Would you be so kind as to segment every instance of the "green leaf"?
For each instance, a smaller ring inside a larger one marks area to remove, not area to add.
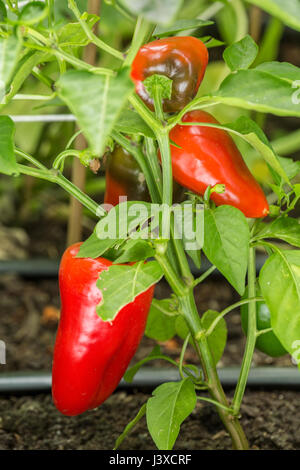
[[[74,47],[78,47],[87,45],[90,41],[82,28],[81,24],[78,22],[71,23],[71,22],[62,26],[57,32],[57,36],[60,47],[68,47],[66,46]],[[99,20],[99,16],[92,14],[88,14],[85,21],[91,29]]]
[[[176,229],[175,234],[179,228],[177,223],[181,222],[182,230],[182,238],[185,250],[192,260],[197,268],[200,268],[201,264],[201,252],[204,242],[204,214],[203,205],[194,203],[191,201],[185,201],[178,207],[179,211],[177,212],[175,206],[175,216]]]
[[[212,94],[219,102],[238,107],[255,110],[260,112],[269,113],[280,116],[287,116],[300,117],[300,100],[295,100],[295,90],[287,80],[263,71],[254,69],[248,70],[240,70],[228,76],[222,83],[218,91]]]
[[[182,31],[191,29],[195,29],[213,24],[213,21],[208,20],[194,19],[181,19],[174,22],[171,26],[167,26],[157,25],[153,33],[153,37],[157,38],[161,38],[171,36],[173,36]]]
[[[138,412],[134,419],[129,422],[122,433],[117,439],[113,450],[116,450],[121,444],[125,438],[126,438],[133,428],[141,419],[146,413],[146,403],[142,405],[142,406]]]
[[[134,377],[141,367],[146,363],[153,360],[166,360],[166,361],[171,363],[176,366],[178,366],[178,364],[170,358],[167,356],[163,355],[160,351],[160,346],[156,345],[151,352],[147,357],[139,361],[127,370],[125,374],[124,375],[124,380],[129,383],[131,383],[132,382]]]
[[[284,23],[294,29],[300,32],[300,4],[299,0],[246,0],[250,3],[258,6],[262,9],[269,13],[269,14],[278,18]]]
[[[189,328],[183,315],[179,315],[176,317],[175,324],[176,334],[182,339],[184,340],[190,332]],[[193,345],[191,337],[189,341],[191,345],[192,343]]]
[[[292,159],[287,157],[283,157],[277,156],[277,158],[279,161],[281,166],[290,180],[292,179],[299,174],[300,170],[300,161],[295,161]]]
[[[19,16],[19,21],[21,24],[32,25],[40,22],[47,17],[48,13],[48,8],[45,2],[39,1],[36,1],[28,3],[22,8],[20,15]]]
[[[33,109],[36,110],[43,109],[47,107],[54,107],[65,106],[65,104],[59,97],[55,97],[52,99],[48,100],[45,102],[34,107]]]
[[[121,239],[125,240],[128,236],[129,233],[133,239],[136,235],[136,239],[143,238],[136,230],[139,226],[142,226],[149,218],[154,217],[157,212],[159,212],[160,206],[142,201],[125,201],[112,208],[107,215],[98,222],[95,229],[99,239]]]
[[[14,150],[14,138],[15,126],[13,122],[10,117],[6,116],[0,116],[0,172],[9,175],[18,175],[19,173],[17,166]]]
[[[152,138],[154,138],[153,132],[151,129],[140,116],[137,112],[129,109],[124,109],[115,124],[114,128],[117,132],[121,132],[127,134],[137,134]]]
[[[0,0],[0,21],[3,22],[5,21],[7,17],[7,13],[5,5],[2,0]]]
[[[138,261],[145,260],[155,255],[155,251],[152,247],[148,241],[144,240],[136,239],[138,240],[132,239],[134,240],[128,240],[122,248],[122,252],[114,261],[114,263],[124,263]]]
[[[211,36],[205,36],[199,38],[205,45],[208,49],[210,48],[222,46],[224,45],[224,42],[217,39]]]
[[[81,258],[97,258],[103,255],[107,250],[111,249],[114,245],[118,243],[118,239],[99,239],[95,231],[80,247],[80,249],[76,256],[76,257]]]
[[[242,135],[244,139],[258,151],[272,169],[276,171],[278,174],[285,182],[289,183],[289,178],[281,164],[282,160],[278,158],[267,138],[262,130],[254,121],[249,118],[245,116],[242,116],[233,123],[225,126],[237,132]]]
[[[182,422],[191,414],[195,407],[197,400],[194,386],[190,379],[186,378],[179,382],[170,382],[162,384],[154,390],[153,395],[147,402],[147,408],[146,415],[148,428],[151,436],[159,450],[171,450],[178,436]]]
[[[8,85],[9,87],[7,95],[5,97],[5,103],[0,105],[0,108],[5,106],[13,97],[19,90],[26,79],[31,73],[34,67],[40,63],[45,62],[50,58],[50,54],[42,52],[30,51],[24,55],[15,66],[13,74],[9,81]]]
[[[183,0],[163,0],[165,1],[157,0],[135,0],[134,2],[131,0],[121,0],[121,3],[130,11],[134,14],[143,16],[147,20],[155,24],[169,25],[172,24],[183,3]]]
[[[262,294],[266,302],[271,314],[271,325],[277,337],[288,352],[292,355],[297,353],[299,347],[300,331],[300,250],[280,250],[271,256],[265,263],[260,272],[259,280]]]
[[[270,223],[265,225],[255,236],[256,239],[274,238],[283,240],[292,245],[300,248],[300,224],[298,220],[290,217],[279,217],[279,218]]]
[[[162,270],[157,261],[150,261],[146,263],[141,262],[130,265],[111,265],[107,271],[102,271],[96,286],[102,291],[102,299],[97,308],[97,314],[105,321],[109,321],[113,320],[121,309],[126,305],[134,301],[137,296],[148,289],[162,278],[163,274]]]
[[[248,224],[246,219],[242,212],[235,208],[230,206],[225,205],[214,209],[206,209],[204,215],[205,224],[204,243],[204,252],[210,262],[216,266],[217,268],[237,291],[241,295],[245,292],[245,279],[248,261],[248,249],[250,236]]]
[[[224,318],[221,318],[212,332],[207,338],[208,342],[215,364],[217,364],[222,357],[226,345],[227,337],[227,327]],[[206,331],[211,325],[214,320],[220,316],[219,312],[212,310],[207,310],[201,318],[201,322]]]
[[[0,38],[0,99],[2,103],[5,93],[5,88],[9,82],[11,78],[18,60],[21,48],[22,42],[16,35],[12,35],[7,38]]]
[[[172,302],[172,299],[165,299],[161,300],[153,299],[146,326],[145,335],[157,341],[166,341],[172,338],[175,334],[175,321],[174,312],[170,307],[170,302]]]
[[[218,323],[211,334],[207,337],[208,343],[212,352],[213,358],[216,365],[221,358],[223,354],[226,345],[227,337],[227,328],[225,320],[222,318]],[[176,317],[175,326],[177,335],[184,340],[190,332],[187,324],[183,316],[180,315]],[[206,330],[210,327],[212,323],[220,314],[219,312],[211,310],[207,310],[201,318],[202,325]],[[190,343],[193,344],[193,343],[190,339]]]
[[[99,156],[103,153],[107,137],[114,126],[122,109],[133,90],[133,83],[129,76],[129,68],[124,68],[117,75],[113,77],[109,75],[99,75],[86,71],[71,70],[62,75],[57,83],[57,87],[59,95],[66,103],[77,118],[80,126],[87,139],[92,150]]]
[[[299,79],[300,77],[300,68],[292,64],[285,62],[270,61],[272,62],[266,62],[258,65],[255,69],[261,71],[268,73],[279,78],[285,79],[291,83]]]
[[[255,59],[257,55],[258,51],[258,47],[254,40],[252,39],[250,35],[246,35],[244,38],[226,48],[223,54],[223,57],[229,68],[233,71],[244,69],[248,69]]]

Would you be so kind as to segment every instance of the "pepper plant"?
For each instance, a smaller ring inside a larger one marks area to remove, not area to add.
[[[91,395],[96,394],[101,381],[108,384],[101,397],[111,394],[125,368],[122,356],[110,371],[110,356],[102,371],[100,351],[116,340],[115,324],[132,305],[164,276],[174,292],[170,298],[162,300],[153,299],[145,334],[159,341],[166,340],[177,334],[184,339],[179,363],[165,356],[156,347],[151,355],[127,371],[125,378],[130,381],[141,365],[150,360],[165,359],[178,369],[181,380],[160,385],[126,428],[116,444],[116,448],[139,419],[146,415],[148,429],[158,449],[172,449],[183,421],[194,410],[197,400],[207,401],[214,406],[231,438],[234,449],[247,449],[249,445],[241,423],[241,406],[254,351],[268,337],[298,361],[300,336],[300,227],[297,219],[290,216],[300,197],[300,184],[294,181],[299,172],[299,163],[279,155],[258,124],[260,113],[284,116],[300,117],[299,79],[300,69],[288,63],[266,61],[255,65],[260,53],[258,47],[245,28],[247,12],[244,2],[237,0],[223,4],[237,14],[238,32],[224,52],[224,64],[219,88],[201,94],[201,83],[207,63],[206,49],[221,43],[208,35],[195,39],[192,34],[213,23],[210,17],[220,9],[220,2],[187,2],[168,0],[164,2],[113,0],[108,3],[135,24],[132,42],[122,51],[114,49],[93,32],[93,26],[100,18],[82,11],[82,2],[69,0],[68,7],[74,19],[64,25],[56,19],[56,1],[0,2],[0,49],[2,94],[0,124],[0,172],[10,176],[29,175],[57,184],[83,204],[97,219],[94,232],[76,251],[76,262],[92,266],[104,259],[105,269],[99,268],[94,284],[101,294],[93,296],[93,328],[104,327],[106,332],[95,357],[80,366],[94,373]],[[86,165],[95,158],[100,158],[117,144],[135,159],[147,184],[151,202],[124,201],[109,210],[95,202],[63,175],[65,158],[74,157]],[[65,104],[76,117],[80,129],[61,154],[53,156],[53,166],[49,168],[14,144],[14,122],[5,113],[5,106],[13,99],[39,99],[50,105]],[[243,323],[247,339],[238,381],[232,401],[225,395],[216,367],[226,344],[226,315],[239,306],[243,307]],[[193,289],[208,277],[217,268],[240,296],[241,300],[222,311],[197,312]],[[269,203],[243,161],[233,137],[252,146],[266,162],[273,180],[270,184]],[[300,31],[300,13],[298,0],[288,2],[294,9],[275,0],[248,1],[265,9],[296,30]],[[114,57],[114,67],[92,66],[81,59],[81,49],[91,41],[100,52]],[[243,112],[235,122],[219,123],[211,115],[218,104],[241,108]],[[24,83],[32,74],[48,88],[44,95],[22,95],[18,93]],[[57,340],[66,334],[76,355],[83,349],[89,352],[89,344],[77,341],[65,319]],[[189,190],[183,202],[173,208],[173,177]],[[76,385],[82,386],[77,370],[72,383],[72,363],[68,362],[68,383],[73,384],[73,392],[65,395],[67,400],[76,400]],[[198,278],[194,278],[190,265],[200,267],[202,251],[211,263],[211,267]],[[72,415],[98,405],[102,400],[90,400],[84,406],[70,410],[69,403],[61,405],[62,411]],[[192,345],[199,360],[199,368],[184,361],[187,345]],[[84,307],[74,290],[74,308],[69,309],[68,315],[81,315],[84,324]],[[257,248],[265,250],[267,260],[256,278],[256,252]],[[84,151],[73,149],[74,138],[81,131],[89,144]],[[55,402],[59,403],[65,382],[54,375]],[[76,269],[70,268],[67,277],[71,292]],[[182,224],[190,228],[178,237],[178,212]],[[63,355],[57,354],[54,370],[62,370]],[[48,62],[56,64],[55,76],[45,73]],[[91,337],[101,342],[101,335],[97,330]],[[134,351],[140,338],[140,331],[134,341]],[[257,314],[263,304],[264,319]],[[112,326],[110,339],[108,325]]]

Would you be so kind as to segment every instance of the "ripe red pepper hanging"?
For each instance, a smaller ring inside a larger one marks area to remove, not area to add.
[[[203,42],[194,37],[186,36],[188,37],[171,37],[157,40],[142,46],[139,50],[132,64],[131,73],[131,77],[135,84],[136,92],[150,109],[154,110],[153,100],[148,95],[142,82],[148,77],[154,74],[159,74],[164,75],[173,80],[171,99],[163,99],[163,110],[166,112],[176,112],[180,110],[194,98],[196,94],[204,75],[208,61],[208,52],[206,47]]]
[[[112,322],[105,322],[96,314],[96,306],[101,300],[102,295],[96,284],[100,273],[110,267],[112,262],[103,258],[75,258],[82,243],[77,243],[66,250],[61,261],[59,273],[59,281],[62,307],[60,320],[54,350],[52,377],[52,392],[54,404],[62,414],[71,416],[80,414],[89,409],[95,408],[105,401],[114,391],[122,377],[135,353],[143,334],[154,291],[154,286],[137,296],[134,301],[124,307]]]
[[[177,125],[170,131],[170,139],[181,148],[171,145],[173,176],[177,182],[196,193],[203,195],[209,185],[213,186],[219,183],[225,185],[225,192],[221,194],[213,193],[210,198],[218,205],[228,204],[240,209],[246,217],[257,218],[266,216],[269,211],[269,206],[263,191],[250,172],[243,159],[236,145],[228,133],[222,129],[193,125],[189,126]],[[219,123],[213,116],[206,112],[199,110],[195,110],[185,114],[181,121],[186,122]]]

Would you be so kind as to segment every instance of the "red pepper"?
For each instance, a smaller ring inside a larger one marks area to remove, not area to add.
[[[196,193],[203,195],[209,185],[213,186],[219,183],[225,185],[225,192],[221,194],[212,193],[211,198],[217,205],[231,205],[241,210],[246,217],[257,218],[266,216],[269,211],[269,206],[263,191],[250,172],[243,159],[236,145],[228,133],[221,129],[194,125],[189,126],[177,125],[170,131],[170,139],[181,148],[171,145],[172,166],[174,179],[182,185]],[[197,110],[186,113],[182,119],[183,122],[198,122],[219,124],[217,120],[207,112]]]
[[[82,243],[77,243],[67,249],[62,257],[59,273],[59,281],[62,307],[60,320],[54,350],[52,377],[52,392],[54,404],[62,414],[71,416],[80,414],[89,409],[93,409],[105,401],[115,390],[136,351],[142,337],[153,296],[154,286],[137,296],[134,301],[122,308],[113,321],[105,322],[96,314],[96,307],[103,295],[96,285],[100,273],[111,266],[112,262],[103,258],[75,258]]]
[[[204,75],[208,61],[208,52],[206,47],[203,42],[196,38],[187,36],[188,37],[171,37],[157,40],[142,46],[139,50],[132,64],[131,73],[131,77],[135,84],[136,92],[150,109],[154,110],[153,100],[148,95],[142,82],[148,77],[154,74],[164,75],[173,80],[171,99],[163,99],[163,110],[166,112],[176,112],[180,110],[194,98],[196,94]]]
[[[105,187],[104,204],[109,204],[113,206],[117,206],[120,202],[120,197],[126,195],[126,190],[125,186],[121,184],[117,181],[107,172],[106,171],[105,183]]]

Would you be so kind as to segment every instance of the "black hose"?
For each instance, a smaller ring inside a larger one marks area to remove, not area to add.
[[[41,259],[11,260],[0,261],[0,274],[16,274],[22,277],[31,279],[40,278],[38,279],[47,278],[57,278],[60,260]],[[203,258],[200,270],[191,263],[191,269],[194,276],[198,276],[206,271],[211,265],[211,263],[204,256]],[[257,273],[259,271],[267,258],[266,256],[258,253],[256,263]],[[216,270],[211,275],[211,277],[217,277],[221,276],[220,271]]]
[[[16,274],[22,277],[29,278],[57,278],[59,265],[59,260],[41,259],[26,259],[24,260],[10,260],[0,261],[0,274]]]
[[[29,372],[9,372],[0,374],[0,394],[5,395],[18,395],[42,393],[51,393],[51,372]],[[249,388],[294,389],[300,389],[300,375],[299,370],[295,367],[259,367],[251,369],[247,385]],[[122,379],[117,389],[146,389],[152,390],[159,385],[165,382],[174,381],[178,381],[181,379],[177,370],[171,369],[145,367],[140,369],[133,379],[132,383],[127,383]],[[239,367],[226,367],[218,370],[219,376],[222,384],[225,389],[231,389],[236,386],[240,371]]]

